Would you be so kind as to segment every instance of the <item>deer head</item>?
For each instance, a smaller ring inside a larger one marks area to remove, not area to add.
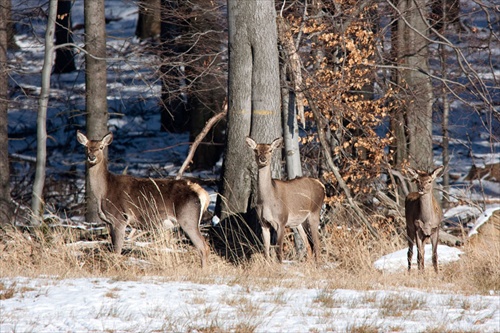
[[[410,174],[412,182],[416,183],[417,187],[417,192],[421,195],[432,192],[432,189],[434,180],[439,176],[444,167],[445,166],[441,166],[433,170],[430,174],[424,171],[412,169],[413,168],[408,168],[408,173]]]
[[[255,157],[258,167],[261,168],[268,166],[271,163],[272,155],[275,149],[281,146],[283,139],[279,138],[275,139],[271,144],[257,144],[254,140],[247,136],[246,141],[248,146],[255,151]]]
[[[77,130],[77,138],[78,142],[85,146],[87,154],[87,159],[90,165],[95,165],[101,163],[105,159],[104,150],[107,146],[111,144],[113,140],[113,134],[110,132],[104,136],[101,140],[89,140],[84,134]]]

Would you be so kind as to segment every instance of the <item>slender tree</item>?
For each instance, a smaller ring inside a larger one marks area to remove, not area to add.
[[[45,37],[44,61],[42,71],[42,82],[37,119],[37,147],[36,170],[32,194],[32,203],[31,205],[33,217],[31,220],[31,225],[40,225],[41,219],[43,212],[43,191],[45,182],[47,150],[46,148],[47,132],[46,128],[47,112],[50,88],[50,77],[52,69],[54,57],[54,40],[57,10],[57,0],[50,0],[49,5],[49,14],[47,22],[47,27]]]
[[[86,69],[86,125],[87,137],[94,139],[101,139],[108,131],[107,123],[108,119],[107,94],[106,39],[105,14],[104,0],[93,0],[84,2],[85,38],[85,45],[86,53],[85,57]],[[86,190],[87,208],[86,217],[87,221],[99,221],[97,210],[96,200],[90,189],[89,173],[87,171],[86,180]]]

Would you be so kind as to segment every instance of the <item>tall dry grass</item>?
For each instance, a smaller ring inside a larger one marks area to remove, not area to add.
[[[207,270],[202,270],[198,253],[181,231],[152,231],[143,234],[132,242],[127,241],[123,256],[110,252],[108,239],[82,242],[78,231],[67,228],[42,228],[30,231],[14,229],[0,230],[0,277],[19,276],[33,277],[43,275],[63,277],[111,277],[117,279],[132,280],[147,276],[161,276],[168,280],[185,280],[203,283],[222,283],[265,288],[277,286],[303,288],[322,288],[329,290],[341,288],[358,289],[376,289],[394,287],[404,287],[460,291],[468,293],[487,293],[491,290],[500,290],[500,246],[465,246],[463,259],[455,263],[441,266],[441,272],[437,276],[430,268],[420,275],[417,271],[384,274],[374,269],[372,263],[381,256],[406,247],[406,242],[400,230],[387,221],[374,217],[372,221],[379,231],[380,239],[376,240],[367,230],[358,225],[331,222],[321,229],[321,256],[319,264],[309,258],[297,259],[292,231],[288,231],[285,240],[285,264],[267,261],[261,253],[261,244],[255,243],[255,236],[244,237],[240,229],[231,231],[229,226],[218,242],[230,241],[235,244],[228,245],[226,251],[237,251],[224,256],[213,248]],[[338,217],[344,221],[354,218],[347,212],[339,212]]]

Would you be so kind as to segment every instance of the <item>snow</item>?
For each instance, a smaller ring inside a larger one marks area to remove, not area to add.
[[[379,270],[386,272],[393,273],[407,269],[407,248],[389,254],[384,256],[374,262],[374,267]],[[438,261],[440,265],[459,260],[460,256],[463,252],[458,248],[446,246],[447,245],[438,244]],[[425,267],[432,267],[432,244],[426,244],[425,247],[424,263]],[[412,265],[413,269],[417,267],[417,249],[415,245],[413,250]]]
[[[495,211],[500,210],[500,206],[496,207],[494,207],[486,209],[485,211],[480,214],[472,228],[469,230],[468,237],[470,237],[478,233],[478,229],[487,221],[488,221]]]
[[[428,330],[498,332],[500,328],[500,297],[496,296],[465,295],[404,289],[396,291],[378,290],[363,291],[321,288],[305,289],[292,289],[280,287],[267,288],[236,285],[164,281],[149,277],[138,281],[119,281],[103,278],[86,279],[20,278],[0,280],[6,289],[13,285],[16,290],[15,297],[2,300],[0,304],[0,332],[74,332],[106,331],[127,332],[202,332],[213,326],[219,331],[238,332],[252,326],[252,332],[338,332],[363,326],[374,327],[379,331],[424,332]]]

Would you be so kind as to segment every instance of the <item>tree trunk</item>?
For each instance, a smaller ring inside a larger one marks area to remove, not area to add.
[[[448,96],[448,90],[445,84],[442,82],[442,98],[441,96],[443,113],[442,116],[442,156],[444,169],[443,176],[443,207],[448,208],[450,202],[449,199],[450,186],[449,165],[450,158],[449,151],[449,118],[450,104]],[[442,76],[443,80],[447,80],[448,75],[447,74],[446,55],[446,51],[445,46],[441,45],[439,46],[440,52],[440,58],[442,69]]]
[[[55,35],[56,39],[55,44],[60,45],[68,43],[73,43],[71,25],[71,12],[72,0],[58,0],[57,11],[57,17]],[[57,48],[56,52],[54,68],[54,73],[58,74],[76,71],[73,48],[68,46],[63,48]]]
[[[161,120],[161,130],[176,133],[188,132],[190,119],[189,116],[189,107],[187,97],[185,90],[187,84],[184,66],[176,65],[171,65],[168,60],[177,55],[176,62],[180,64],[183,60],[181,54],[188,49],[180,42],[178,37],[182,35],[184,29],[184,25],[181,21],[179,8],[180,6],[179,0],[161,0],[161,30],[160,39],[162,56],[164,60],[160,70],[162,78],[162,90],[161,97],[162,101]]]
[[[13,206],[11,201],[10,188],[10,174],[8,148],[8,65],[7,51],[9,42],[9,35],[7,31],[10,18],[10,6],[11,0],[0,0],[0,226],[11,223],[13,216]]]
[[[427,15],[427,0],[400,0],[397,6],[398,19],[395,49],[396,55],[396,62],[405,68],[397,70],[397,82],[403,87],[407,87],[406,106],[404,112],[404,117],[398,117],[399,121],[394,124],[400,129],[394,128],[398,139],[403,136],[401,128],[405,128],[407,132],[405,136],[406,142],[397,142],[398,149],[403,144],[407,145],[408,158],[413,166],[419,169],[430,170],[433,166],[432,137],[432,113],[433,93],[431,81],[427,74],[429,70],[428,61],[428,42],[426,38],[428,34]],[[402,125],[398,123],[404,121]]]
[[[86,118],[87,122],[86,126],[87,136],[92,139],[101,139],[108,131],[107,123],[108,119],[107,95],[106,38],[105,16],[104,5],[104,0],[84,1],[85,29],[85,46],[87,53],[85,57],[86,67],[86,107],[87,111]],[[96,200],[90,188],[89,174],[87,169],[86,178],[86,191],[87,207],[86,218],[88,222],[100,221],[97,212]]]
[[[49,12],[45,37],[45,42],[44,61],[42,69],[42,80],[37,119],[37,152],[35,177],[33,185],[32,198],[32,202],[31,206],[33,215],[31,219],[31,225],[39,225],[41,222],[44,208],[43,205],[43,194],[46,172],[46,160],[47,156],[46,147],[47,134],[46,129],[47,111],[50,88],[50,78],[54,56],[54,39],[57,14],[57,0],[50,0],[49,5]]]
[[[155,38],[160,35],[161,25],[161,0],[141,0],[137,3],[139,8],[138,19],[135,34],[139,39]]]
[[[245,137],[249,135],[258,143],[269,143],[281,135],[279,72],[276,23],[276,15],[274,7],[274,1],[246,1],[228,0],[229,35],[229,86],[227,144],[222,176],[221,193],[224,199],[217,205],[223,219],[231,214],[245,214],[254,207],[253,200],[256,193],[256,169],[253,157],[245,142]],[[281,156],[277,156],[273,162],[274,178],[279,176]]]

